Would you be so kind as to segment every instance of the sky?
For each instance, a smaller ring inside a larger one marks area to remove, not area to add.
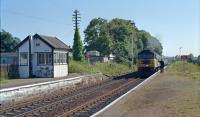
[[[168,56],[174,56],[180,54],[179,48],[181,48],[181,54],[187,54],[191,53],[196,56],[200,54],[200,0],[0,0],[1,2],[0,13],[1,11],[1,28],[11,33],[13,36],[18,37],[22,40],[29,35],[34,35],[35,33],[52,36],[56,36],[68,45],[72,46],[73,42],[73,38],[74,32],[72,18],[73,11],[76,9],[80,11],[81,17],[80,31],[82,40],[84,39],[84,35],[83,31],[85,30],[89,23],[93,18],[100,17],[110,20],[114,18],[120,18],[130,20],[134,20],[138,29],[142,29],[147,31],[159,39],[163,46],[163,55]]]

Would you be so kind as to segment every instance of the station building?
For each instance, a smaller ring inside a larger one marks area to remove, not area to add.
[[[70,47],[64,43],[59,39],[56,37],[47,36],[43,35],[36,34],[32,36],[31,35],[27,36],[21,43],[19,43],[17,47],[19,59],[19,67],[18,65],[19,74],[20,78],[39,77],[53,77],[51,78],[58,77],[63,77],[68,75],[68,54],[70,50]]]

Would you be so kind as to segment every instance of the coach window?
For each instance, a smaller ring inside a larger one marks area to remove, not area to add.
[[[28,65],[28,52],[21,52],[20,55],[20,65]]]

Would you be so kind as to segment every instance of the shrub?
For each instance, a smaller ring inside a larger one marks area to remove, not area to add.
[[[200,66],[198,66],[192,63],[188,63],[187,61],[179,61],[175,62],[175,63],[170,65],[168,68],[169,71],[174,72],[184,72],[189,73],[200,72]]]
[[[136,66],[134,66],[134,67],[130,69],[128,66],[128,65],[113,63],[112,64],[102,63],[98,62],[93,65],[89,65],[86,61],[81,62],[75,61],[71,60],[73,61],[70,61],[69,66],[69,73],[90,73],[88,74],[97,73],[102,73],[109,76],[115,76],[121,74],[123,74],[129,72],[134,71],[136,70]]]

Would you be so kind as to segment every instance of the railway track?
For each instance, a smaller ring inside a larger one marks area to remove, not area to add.
[[[2,116],[11,117],[27,117],[31,116],[46,117],[50,117],[59,116],[63,117],[80,116],[89,116],[96,112],[117,98],[140,83],[145,79],[141,78],[142,77],[146,77],[150,75],[151,74],[143,74],[138,72],[138,73],[131,74],[116,78],[114,79],[116,80],[110,79],[106,80],[100,83],[97,83],[89,86],[81,87],[78,88],[71,91],[60,91],[59,93],[51,94],[47,97],[44,97],[43,100],[41,99],[20,104],[17,106],[12,106],[8,108],[5,108],[0,111],[0,115]]]
[[[54,92],[45,96],[45,95],[40,96],[37,98],[32,99],[28,101],[20,101],[20,102],[7,105],[1,105],[0,110],[0,115],[4,114],[9,113],[12,111],[19,110],[22,108],[26,107],[27,105],[29,106],[33,106],[38,104],[42,102],[47,102],[51,100],[58,100],[61,96],[64,97],[69,95],[73,95],[73,94],[81,92],[81,91],[86,90],[89,88],[97,86],[101,83],[107,82],[106,80],[104,81],[95,83],[84,86],[79,86],[75,88],[74,87],[68,88],[70,87],[65,87],[61,88],[61,90]]]

